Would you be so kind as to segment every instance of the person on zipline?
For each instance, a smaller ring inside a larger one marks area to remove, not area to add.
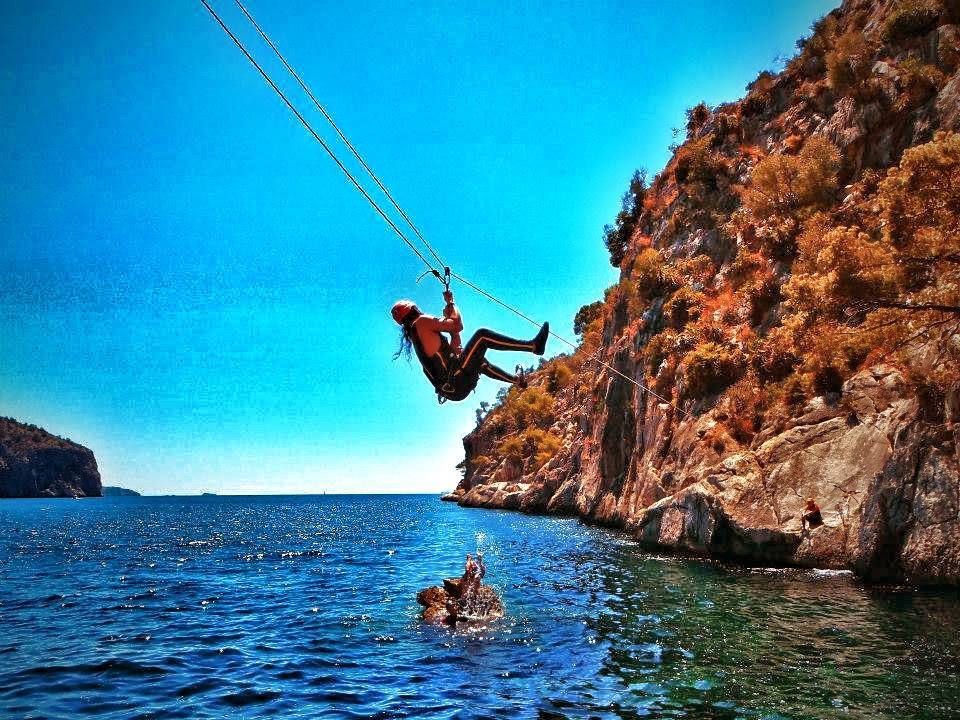
[[[538,355],[544,355],[550,325],[545,322],[533,340],[518,340],[487,329],[479,329],[461,350],[460,337],[464,325],[450,289],[443,292],[446,305],[441,318],[424,315],[411,300],[401,300],[392,305],[391,316],[401,327],[401,343],[394,360],[402,355],[408,356],[413,347],[426,375],[435,389],[440,400],[462,401],[474,390],[481,374],[495,379],[525,387],[526,383],[522,370],[513,375],[487,361],[484,354],[490,349],[523,351]],[[450,334],[449,341],[442,333]]]

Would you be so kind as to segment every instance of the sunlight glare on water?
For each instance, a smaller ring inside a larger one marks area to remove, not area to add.
[[[466,509],[425,496],[327,496],[309,497],[108,498],[78,502],[42,500],[4,502],[0,512],[0,718],[416,717],[779,718],[960,718],[960,603],[955,593],[881,592],[867,589],[845,574],[785,570],[742,570],[645,553],[626,537],[565,519]],[[483,549],[490,581],[505,600],[507,618],[492,625],[453,630],[421,623],[415,592],[461,572],[465,553]]]

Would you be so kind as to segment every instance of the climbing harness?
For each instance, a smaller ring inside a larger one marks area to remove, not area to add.
[[[428,274],[434,275],[449,291],[451,277],[455,279],[492,301],[534,325],[541,326],[538,322],[521,311],[496,297],[460,275],[451,271],[378,177],[373,171],[298,74],[240,0],[234,0],[241,11],[307,95],[370,177],[443,270],[442,274],[411,241],[349,170],[303,115],[220,17],[207,0],[199,0],[224,32],[233,42],[309,133],[319,144],[357,190],[393,231],[426,266],[427,270],[418,277],[417,282]],[[598,350],[597,355],[589,359],[666,404],[684,416],[692,416],[664,397],[600,359]],[[550,330],[549,335],[576,351],[578,345]],[[438,401],[445,402],[448,398],[441,400],[438,390]]]

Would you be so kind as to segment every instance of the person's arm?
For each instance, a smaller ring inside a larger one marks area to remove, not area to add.
[[[452,323],[453,329],[446,331],[450,333],[452,349],[459,355],[462,350],[462,345],[460,334],[463,329],[463,324],[459,311],[454,302],[453,293],[449,290],[445,290],[443,294],[446,305],[443,311],[443,315],[446,320]]]
[[[459,333],[462,329],[462,323],[446,318],[438,318],[426,315],[422,315],[416,322],[418,327],[422,327],[428,330],[439,332],[445,332],[450,334]]]

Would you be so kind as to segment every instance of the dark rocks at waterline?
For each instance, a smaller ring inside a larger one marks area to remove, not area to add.
[[[444,580],[442,586],[433,586],[420,591],[416,597],[418,603],[424,607],[423,616],[424,621],[431,624],[441,624],[454,625],[459,622],[484,622],[498,619],[504,617],[504,609],[501,599],[490,585],[480,584],[470,598],[465,598],[461,590],[461,578]]]
[[[663,406],[649,405],[632,441],[644,451],[626,455],[626,469],[612,476],[606,470],[611,455],[620,457],[624,427],[621,419],[605,415],[586,443],[579,424],[570,422],[561,452],[531,477],[523,475],[506,459],[487,478],[475,474],[460,484],[455,494],[460,505],[579,516],[589,522],[626,529],[646,546],[683,553],[732,559],[748,564],[770,564],[852,570],[871,582],[935,585],[960,585],[960,518],[957,499],[960,459],[955,409],[942,411],[948,422],[927,422],[922,400],[894,367],[879,365],[856,374],[843,385],[838,403],[815,398],[782,425],[763,428],[751,446],[721,453],[704,440],[717,422],[710,414],[684,420],[669,439],[677,451],[668,458],[657,456]],[[824,526],[803,532],[801,522],[805,497],[814,497],[823,509]],[[489,446],[492,441],[483,428],[466,439],[469,456],[475,445]]]
[[[0,418],[0,498],[77,497],[98,497],[102,495],[101,479],[93,452],[86,447],[51,434],[35,426],[21,423],[9,418]]]

